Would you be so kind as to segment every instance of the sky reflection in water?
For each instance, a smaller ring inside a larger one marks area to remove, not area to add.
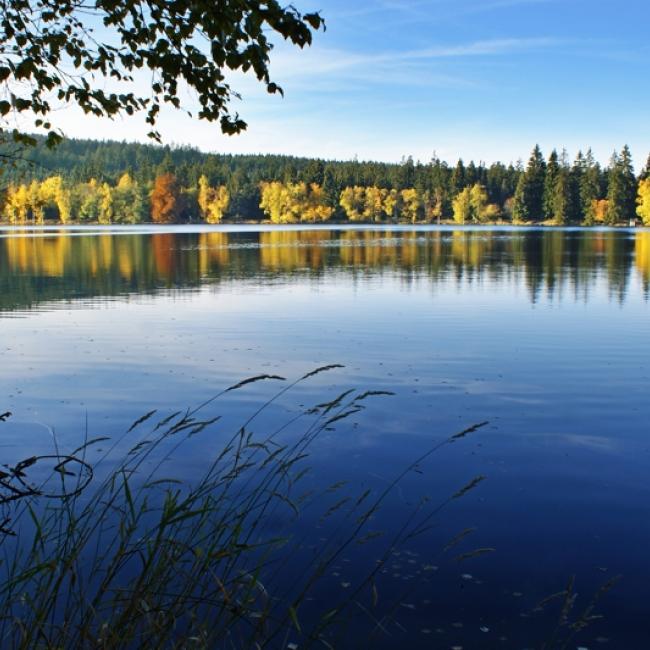
[[[570,575],[576,573],[580,593],[590,594],[610,576],[621,573],[624,580],[605,601],[606,618],[587,639],[607,647],[641,647],[650,634],[644,615],[650,570],[645,551],[650,543],[649,346],[650,232],[643,230],[377,229],[185,229],[90,230],[0,231],[0,302],[3,404],[14,416],[3,430],[3,453],[13,460],[51,445],[46,425],[53,427],[62,446],[77,446],[87,418],[92,435],[115,435],[152,407],[167,411],[197,404],[227,385],[263,371],[294,378],[322,364],[343,363],[345,369],[318,376],[283,398],[271,416],[279,421],[290,412],[351,387],[396,391],[396,396],[375,401],[368,410],[319,441],[311,460],[319,477],[350,479],[360,486],[381,486],[435,440],[484,419],[490,427],[464,443],[446,449],[394,494],[383,515],[385,524],[397,520],[418,497],[450,494],[478,473],[489,477],[480,488],[445,512],[432,533],[414,544],[411,552],[439,567],[435,583],[408,589],[417,606],[399,614],[412,645],[431,643],[521,647],[534,625],[519,616],[544,596],[561,589]],[[231,430],[274,387],[257,383],[212,408],[224,413],[224,430]],[[439,554],[448,539],[467,526],[477,527],[470,547],[493,546],[498,552],[460,566]],[[189,476],[220,442],[218,437],[188,446],[174,470]],[[405,574],[396,569],[389,578],[399,585]]]

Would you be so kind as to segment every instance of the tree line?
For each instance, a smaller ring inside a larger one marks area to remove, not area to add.
[[[576,224],[620,224],[638,218],[650,226],[650,159],[636,176],[629,146],[614,154],[605,168],[596,161],[590,149],[570,161],[567,153],[553,150],[547,159],[536,145],[526,165],[520,161],[514,164],[448,163],[435,156],[425,164],[407,157],[398,164],[360,161],[331,161],[274,155],[239,155],[205,154],[193,148],[68,139],[53,151],[39,143],[31,160],[19,161],[3,174],[2,217],[13,223],[56,221],[62,222],[137,223],[152,221],[161,223],[210,222],[241,219],[279,223],[340,221],[385,222],[389,221],[479,223],[494,222]]]

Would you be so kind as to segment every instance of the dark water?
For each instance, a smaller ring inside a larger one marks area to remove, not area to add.
[[[597,608],[603,616],[567,647],[645,648],[649,645],[648,598],[650,591],[650,325],[650,232],[645,230],[407,229],[125,229],[115,230],[0,231],[0,410],[15,414],[2,428],[2,453],[11,460],[51,447],[51,426],[61,446],[75,447],[87,426],[93,435],[114,435],[151,408],[169,410],[197,404],[229,384],[262,371],[294,378],[322,364],[339,363],[346,367],[314,378],[280,400],[275,417],[349,388],[395,391],[320,440],[311,454],[316,476],[379,489],[433,443],[467,426],[487,420],[488,427],[433,456],[391,495],[380,518],[384,527],[396,526],[423,495],[439,501],[480,473],[488,479],[436,517],[434,529],[414,541],[390,562],[379,586],[399,603],[381,643],[414,647],[512,648],[539,647],[554,618],[529,613],[542,598],[562,589],[573,574],[582,607],[603,583],[619,573],[623,577]],[[232,426],[275,388],[256,383],[220,406]],[[322,598],[336,597],[354,576],[356,558],[352,551],[327,579]],[[218,443],[204,440],[188,448],[176,471],[191,476]],[[450,554],[441,551],[454,534],[468,527],[477,529]],[[453,557],[481,546],[496,552],[460,563]]]

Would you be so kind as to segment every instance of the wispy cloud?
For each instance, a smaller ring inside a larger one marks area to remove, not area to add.
[[[460,44],[442,45],[409,50],[360,53],[338,49],[329,49],[315,47],[308,51],[299,53],[278,52],[274,60],[273,67],[274,71],[286,78],[307,75],[311,77],[358,68],[371,70],[377,66],[394,66],[398,64],[474,57],[506,55],[521,52],[556,47],[562,41],[548,37],[535,38],[510,38],[483,40]]]
[[[330,10],[324,13],[325,19],[334,22],[341,20],[369,19],[371,21],[375,18],[381,23],[390,19],[392,25],[404,25],[416,22],[442,23],[474,14],[487,13],[519,8],[524,8],[534,5],[544,5],[572,1],[570,0],[478,0],[409,0],[383,0],[367,5],[338,11]],[[364,28],[372,30],[371,24],[364,24]]]
[[[542,5],[556,3],[562,1],[566,2],[568,0],[494,0],[486,2],[482,2],[479,4],[469,6],[464,8],[465,13],[477,13],[503,9],[515,8],[516,7],[534,5]]]

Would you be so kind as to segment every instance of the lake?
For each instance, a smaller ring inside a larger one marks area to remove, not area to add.
[[[380,594],[390,594],[397,606],[374,646],[533,648],[552,635],[557,612],[535,613],[536,604],[574,579],[580,612],[603,584],[618,574],[622,578],[597,604],[602,617],[565,647],[644,649],[650,636],[647,608],[650,536],[650,231],[643,229],[539,229],[531,228],[144,226],[0,230],[1,410],[14,414],[1,427],[4,463],[52,449],[52,429],[61,448],[74,449],[85,434],[115,437],[152,408],[163,414],[200,404],[225,387],[262,372],[295,379],[325,364],[343,365],[302,382],[275,402],[267,415],[274,424],[350,388],[396,393],[369,399],[366,408],[324,433],[310,451],[314,486],[348,480],[349,490],[382,489],[417,457],[448,436],[485,420],[488,425],[427,458],[392,491],[376,523],[386,531],[398,526],[423,496],[441,502],[479,475],[486,480],[434,516],[431,530],[414,538],[388,562],[378,579]],[[231,431],[280,387],[272,380],[254,383],[207,407],[223,416],[220,430]],[[216,436],[195,438],[172,468],[182,478],[192,478],[223,440]],[[363,549],[351,550],[326,577],[320,598],[333,598],[350,587]],[[480,547],[495,550],[459,561],[458,556]],[[449,550],[444,547],[465,529],[474,529]],[[360,630],[366,615],[360,610],[349,631]]]

